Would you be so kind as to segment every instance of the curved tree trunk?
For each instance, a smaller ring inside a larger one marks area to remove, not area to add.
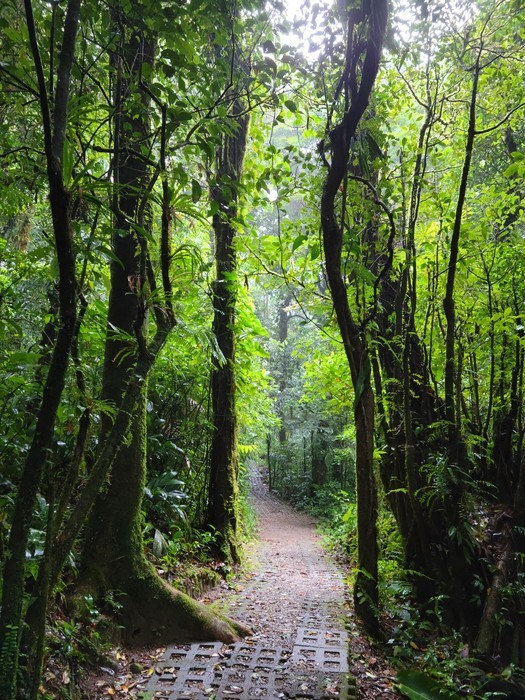
[[[321,221],[328,282],[350,371],[355,394],[354,414],[356,431],[356,474],[358,522],[358,573],[354,590],[356,611],[372,634],[378,630],[377,545],[376,522],[377,518],[376,487],[373,469],[374,399],[370,375],[370,362],[365,330],[354,320],[349,304],[341,263],[341,254],[343,242],[343,230],[336,217],[336,198],[346,175],[350,158],[350,145],[362,117],[367,107],[378,70],[387,18],[387,0],[371,0],[369,14],[354,10],[349,11],[346,62],[339,90],[345,89],[346,104],[343,119],[329,133],[331,158],[323,188],[321,203]],[[357,89],[359,54],[353,45],[355,27],[363,22],[369,22],[364,59],[360,73],[360,83]]]
[[[134,409],[130,428],[132,436],[131,443],[121,448],[114,462],[108,491],[99,497],[90,519],[83,559],[83,582],[81,589],[91,588],[100,596],[109,590],[115,591],[122,606],[120,614],[125,642],[138,645],[156,644],[170,641],[185,641],[218,639],[228,642],[235,641],[247,629],[212,613],[203,605],[174,589],[162,580],[144,556],[141,522],[141,508],[145,477],[146,437],[146,389],[144,385]]]

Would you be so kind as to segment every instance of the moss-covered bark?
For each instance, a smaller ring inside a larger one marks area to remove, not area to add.
[[[126,642],[139,644],[216,639],[231,642],[247,632],[247,628],[212,613],[204,606],[166,584],[145,557],[143,546],[141,509],[146,471],[146,414],[147,382],[143,379],[126,428],[127,439],[115,455],[107,489],[98,497],[88,520],[78,595],[89,591],[99,597],[112,590],[121,605],[119,619]],[[121,406],[129,382],[134,383],[137,368],[149,352],[145,330],[147,318],[146,290],[154,281],[149,258],[147,237],[140,232],[149,225],[145,212],[151,177],[147,163],[139,154],[149,137],[149,92],[141,91],[141,104],[137,105],[134,96],[138,90],[143,63],[153,64],[154,41],[136,28],[142,26],[142,18],[129,16],[114,18],[127,28],[114,58],[116,73],[119,77],[115,90],[116,105],[115,130],[115,230],[113,238],[114,259],[111,265],[111,284],[101,397],[110,404]],[[108,439],[112,421],[105,415],[100,436],[101,444]],[[165,307],[170,308],[168,286],[164,281]],[[163,279],[169,274],[169,260],[164,260]],[[157,326],[163,321],[156,316]]]
[[[135,644],[163,643],[173,641],[220,640],[231,643],[248,632],[247,628],[232,621],[214,614],[203,605],[170,586],[160,578],[144,554],[141,526],[141,507],[145,476],[146,433],[145,416],[146,386],[134,412],[131,443],[120,450],[114,463],[111,480],[107,491],[100,496],[90,519],[83,560],[83,579],[80,593],[90,592],[99,597],[112,590],[120,603],[119,621],[122,626],[124,641]]]

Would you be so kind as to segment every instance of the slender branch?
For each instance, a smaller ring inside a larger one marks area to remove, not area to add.
[[[12,72],[7,66],[0,64],[0,73],[5,73],[14,82],[15,86],[23,88],[23,89],[36,97],[39,97],[39,92],[40,91],[36,90],[18,76]]]
[[[24,0],[24,5],[30,44],[34,62],[37,77],[38,93],[42,117],[42,123],[44,135],[44,144],[47,161],[49,166],[52,159],[52,147],[53,139],[51,117],[45,76],[42,61],[38,44],[32,4],[31,0]]]
[[[474,132],[475,136],[486,134],[496,130],[508,121],[513,114],[520,109],[525,106],[525,102],[522,102],[514,108],[508,112],[506,116],[496,124],[490,127],[483,129],[475,129]]]
[[[67,115],[70,91],[71,71],[74,59],[76,36],[79,20],[81,0],[70,0],[67,7],[62,42],[62,47],[59,61],[54,114],[53,154],[57,163],[62,163],[64,145],[67,131]]]

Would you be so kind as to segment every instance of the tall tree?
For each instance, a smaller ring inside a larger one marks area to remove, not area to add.
[[[129,385],[136,382],[137,369],[141,361],[155,359],[152,346],[147,339],[148,313],[152,305],[158,331],[174,324],[169,276],[170,217],[169,188],[164,188],[163,220],[161,250],[163,266],[163,297],[157,289],[149,242],[153,232],[150,196],[154,182],[148,156],[151,148],[150,112],[152,96],[144,77],[152,74],[156,41],[140,11],[124,13],[117,4],[113,9],[112,22],[120,43],[114,48],[113,63],[117,78],[115,86],[114,161],[114,223],[113,246],[115,257],[111,266],[111,289],[108,311],[108,327],[104,363],[102,392],[104,400],[117,407],[121,406]],[[122,593],[122,619],[127,639],[135,644],[163,640],[221,639],[232,642],[244,628],[209,613],[206,608],[165,583],[145,557],[141,525],[141,507],[144,488],[146,461],[146,413],[147,375],[137,377],[141,383],[133,405],[127,442],[120,447],[113,461],[108,487],[98,498],[89,520],[83,555],[82,591],[87,587],[101,594],[110,588]],[[108,439],[111,421],[108,417],[102,425],[101,443]],[[161,170],[165,163],[166,141],[161,142]],[[161,138],[166,139],[166,129],[162,128]]]
[[[58,79],[53,105],[50,100],[41,57],[31,0],[24,0],[27,28],[35,68],[42,121],[42,128],[55,247],[59,270],[59,326],[39,406],[36,412],[37,420],[32,443],[25,462],[16,500],[8,545],[10,554],[6,561],[3,574],[2,603],[0,621],[0,695],[9,700],[16,694],[19,646],[21,638],[25,572],[24,566],[30,526],[39,486],[48,461],[48,453],[54,433],[56,418],[64,387],[76,322],[76,277],[72,227],[70,194],[65,184],[64,163],[71,75],[80,10],[80,0],[70,0],[67,5],[58,70]]]
[[[356,433],[356,475],[358,522],[358,571],[354,591],[355,608],[371,632],[377,631],[377,610],[378,600],[377,577],[377,497],[373,467],[374,421],[374,398],[371,381],[371,369],[366,325],[356,320],[349,304],[347,287],[344,276],[342,257],[345,223],[345,207],[353,204],[346,201],[346,184],[352,144],[360,121],[367,109],[379,66],[387,21],[387,0],[371,0],[366,9],[350,10],[348,16],[344,72],[339,82],[335,100],[344,95],[344,114],[339,123],[328,131],[329,143],[325,146],[331,157],[323,187],[321,202],[321,221],[327,278],[355,392],[354,416]],[[338,218],[337,199],[342,188],[342,216]]]
[[[210,473],[208,519],[219,535],[221,552],[226,558],[235,562],[239,562],[237,501],[238,497],[237,479],[238,475],[237,423],[235,395],[235,310],[236,288],[235,218],[237,205],[237,190],[240,177],[248,127],[249,116],[242,114],[242,103],[236,99],[233,109],[238,128],[232,136],[225,136],[218,160],[218,183],[214,188],[213,199],[220,205],[213,222],[216,246],[217,276],[213,287],[214,313],[213,329],[222,357],[215,360],[211,381],[212,392],[213,430],[210,459]]]
[[[249,126],[249,113],[242,97],[243,83],[247,78],[242,72],[238,55],[234,55],[232,63],[236,68],[236,86],[232,90],[228,129],[222,137],[216,156],[216,169],[211,198],[216,210],[213,219],[215,242],[216,276],[213,286],[214,315],[213,330],[222,357],[216,358],[211,377],[213,434],[211,444],[208,522],[217,532],[220,553],[228,560],[238,563],[240,559],[238,536],[238,463],[235,352],[235,336],[237,284],[236,235],[238,224],[240,184]],[[232,41],[232,52],[237,51]]]

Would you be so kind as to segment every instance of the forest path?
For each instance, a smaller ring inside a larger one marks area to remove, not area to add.
[[[237,593],[221,603],[221,609],[250,626],[254,632],[253,636],[234,645],[208,644],[174,645],[168,647],[148,685],[149,697],[167,700],[217,698],[306,698],[314,700],[355,697],[355,684],[348,671],[348,636],[345,625],[344,587],[342,573],[330,556],[323,550],[311,518],[296,511],[269,493],[259,471],[254,471],[252,477],[252,500],[258,515],[258,538],[250,552],[252,575],[246,582],[237,586]]]

